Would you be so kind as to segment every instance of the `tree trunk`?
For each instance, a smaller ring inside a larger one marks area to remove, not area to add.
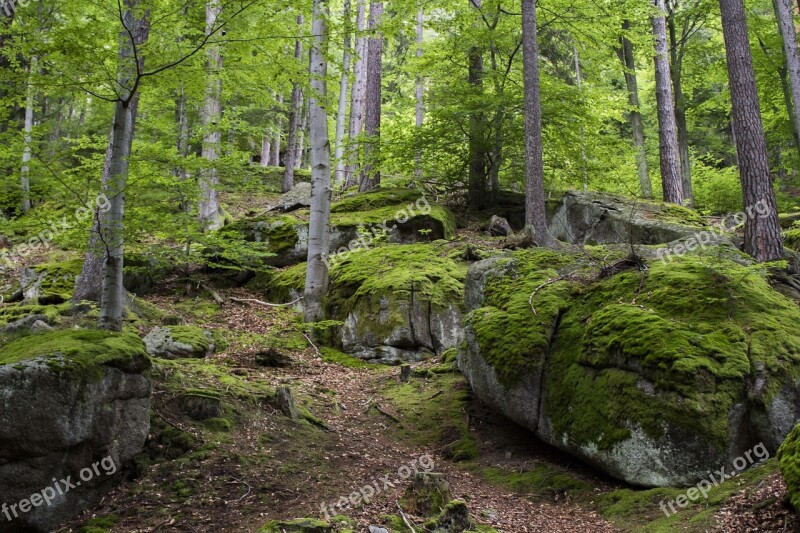
[[[301,116],[297,136],[297,142],[295,162],[295,169],[304,168],[305,142],[308,125],[309,116],[308,115],[308,102],[301,93]]]
[[[793,117],[795,113],[795,108],[792,97],[792,91],[788,77],[788,71],[785,61],[784,66],[778,70],[784,99],[784,104],[788,117]],[[800,133],[795,125],[793,120],[790,119],[792,134],[795,144],[796,149],[800,152]]]
[[[588,190],[588,180],[587,157],[585,137],[585,128],[581,125],[581,159],[582,181],[583,190]],[[576,86],[582,95],[582,83],[583,83],[580,65],[580,58],[577,44],[573,43],[573,51],[575,70],[575,74]]]
[[[265,167],[269,166],[269,164],[271,157],[271,150],[272,144],[269,136],[266,133],[262,138],[262,142],[260,160],[260,166]]]
[[[310,132],[312,187],[306,279],[304,294],[304,312],[307,323],[323,319],[322,298],[328,287],[328,262],[327,257],[330,226],[331,189],[330,146],[327,119],[324,103],[327,92],[326,82],[327,64],[326,55],[327,30],[325,19],[326,0],[314,0],[313,32],[316,41],[311,50],[310,68],[311,72],[311,93],[309,97]]]
[[[367,79],[367,60],[368,40],[363,35],[367,28],[365,0],[357,0],[357,24],[358,36],[355,41],[354,81],[351,93],[350,119],[349,130],[349,145],[346,157],[348,163],[345,169],[346,178],[345,183],[345,188],[355,185],[359,170],[359,154],[360,136],[364,127],[364,122]]]
[[[416,103],[415,124],[418,133],[424,123],[424,113],[425,109],[424,104],[425,82],[423,77],[418,75],[416,79]],[[423,55],[423,51],[422,47],[424,36],[424,11],[421,7],[417,14],[416,39],[417,48],[416,56],[419,60]],[[418,147],[415,154],[415,175],[417,179],[423,178],[422,163],[422,148]]]
[[[336,163],[335,180],[336,185],[341,188],[344,184],[345,180],[345,160],[344,156],[345,148],[345,136],[347,112],[349,76],[351,57],[351,5],[350,0],[344,0],[343,15],[345,23],[345,31],[342,72],[340,80],[338,108],[337,113],[336,125],[335,158]]]
[[[681,205],[683,201],[682,182],[680,172],[680,163],[670,69],[667,43],[664,0],[652,0],[659,13],[652,18],[652,23],[655,46],[654,60],[655,64],[656,98],[658,113],[660,148],[660,163],[664,201]]]
[[[276,167],[280,165],[280,154],[283,128],[282,119],[282,110],[278,111],[276,121],[276,132],[274,138],[270,164]],[[277,97],[277,101],[280,107],[283,103],[283,95],[279,94]]]
[[[485,128],[485,118],[481,112],[474,110],[470,113],[469,122],[469,143],[468,202],[469,206],[476,209],[486,208],[488,198],[486,192],[487,172]],[[469,62],[468,83],[473,86],[476,93],[483,93],[483,63],[482,50],[476,46],[472,46],[469,51]],[[481,10],[483,0],[469,0],[473,7]]]
[[[526,197],[525,224],[533,227],[536,242],[544,247],[550,245],[554,242],[547,226],[543,170],[542,134],[541,130],[542,124],[540,97],[539,60],[536,7],[536,0],[522,0],[523,75],[525,130],[525,169]]]
[[[774,7],[778,24],[782,39],[785,58],[785,64],[791,90],[793,105],[793,113],[789,116],[794,125],[796,139],[800,139],[800,56],[797,43],[794,20],[790,0],[773,0]],[[800,152],[800,142],[797,148]]]
[[[222,83],[220,75],[223,63],[219,45],[212,45],[207,48],[206,74],[208,78],[206,86],[205,103],[202,115],[202,121],[204,129],[202,156],[211,164],[218,159],[221,153],[221,134],[219,122],[221,118],[221,99]],[[215,168],[210,167],[201,171],[200,182],[201,197],[198,206],[198,218],[205,231],[212,231],[217,229],[223,224],[217,195],[218,173]],[[210,34],[215,29],[219,15],[222,9],[219,0],[207,0],[206,9],[206,35]]]
[[[368,41],[366,102],[365,119],[365,165],[362,171],[359,188],[362,192],[373,188],[380,184],[381,177],[379,168],[375,168],[380,163],[380,140],[382,85],[382,61],[383,35],[377,30],[382,18],[384,7],[384,2],[373,0],[370,5],[369,29],[375,34]]]
[[[693,207],[693,189],[691,175],[691,163],[689,149],[685,99],[682,88],[682,65],[688,30],[688,19],[684,19],[680,41],[678,41],[675,24],[675,15],[674,10],[670,13],[668,22],[670,41],[670,67],[674,94],[675,114],[680,163],[684,205]]]
[[[624,76],[628,93],[629,113],[629,119],[631,126],[636,154],[637,171],[642,195],[650,200],[653,196],[651,183],[648,171],[646,155],[644,129],[640,106],[634,54],[632,42],[623,34],[620,39],[620,47],[617,52],[624,68]],[[625,20],[622,27],[625,32],[630,29],[630,21]]]
[[[176,122],[177,126],[176,147],[177,154],[182,160],[188,157],[189,151],[189,122],[186,101],[185,87],[181,83],[176,100]],[[183,164],[179,164],[173,171],[174,177],[181,181],[185,181],[188,177],[186,169]],[[190,202],[183,196],[183,192],[181,189],[181,209],[185,212],[190,211]]]
[[[302,109],[302,94],[299,82],[295,81],[293,84],[290,107],[289,118],[289,127],[287,139],[287,148],[284,159],[284,176],[282,186],[282,193],[290,192],[294,186],[294,171],[297,165],[297,143],[298,131],[300,124]],[[295,60],[299,63],[302,58],[302,41],[298,39],[295,43]],[[298,15],[297,20],[298,30],[301,30],[304,23],[304,19],[303,15]]]
[[[31,206],[30,195],[29,168],[32,151],[33,108],[35,100],[35,89],[33,83],[33,77],[38,67],[38,57],[32,56],[29,67],[29,72],[24,120],[24,144],[22,156],[22,164],[20,174],[21,198],[21,208],[23,213],[28,211]]]
[[[771,181],[769,163],[749,42],[747,24],[743,0],[720,0],[723,34],[727,56],[728,75],[731,97],[733,118],[745,209],[750,211],[745,223],[744,251],[759,261],[777,260],[783,257],[783,247],[774,191]],[[757,214],[751,212],[757,207],[761,208]]]

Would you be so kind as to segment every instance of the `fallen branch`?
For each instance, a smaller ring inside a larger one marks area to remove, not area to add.
[[[241,303],[253,303],[264,306],[271,307],[286,307],[291,306],[295,304],[304,298],[301,296],[291,302],[283,304],[278,304],[270,303],[255,299],[251,299],[230,297],[229,299],[234,302]]]
[[[225,302],[224,298],[222,297],[215,291],[206,285],[201,283],[199,287],[209,293],[216,303],[221,306],[224,306]]]
[[[303,335],[308,342],[314,349],[317,357],[319,358],[321,357],[321,353],[319,349],[305,332],[302,332]]]
[[[535,316],[537,314],[536,310],[533,305],[533,299],[537,292],[543,288],[555,283],[561,281],[568,279],[576,272],[574,271],[566,275],[555,278],[550,278],[544,283],[539,286],[533,291],[529,297],[529,306]]]
[[[406,525],[411,531],[412,533],[416,533],[416,531],[406,516],[403,510],[399,504],[399,502],[396,502],[397,508],[399,509],[400,515]]]
[[[373,402],[372,404],[378,412],[382,414],[398,424],[401,424],[401,421],[396,417],[390,413],[382,409],[379,404]]]

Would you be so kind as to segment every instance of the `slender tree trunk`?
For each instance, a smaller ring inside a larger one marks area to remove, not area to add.
[[[221,101],[222,83],[220,75],[223,65],[223,61],[219,45],[212,45],[207,48],[206,74],[208,78],[206,86],[205,103],[202,116],[204,131],[202,157],[212,165],[221,156],[221,134],[219,122],[221,118]],[[213,166],[201,171],[200,182],[201,197],[198,206],[198,218],[205,231],[212,231],[218,229],[222,224],[222,218],[219,205],[217,188],[219,179],[217,170]],[[207,0],[206,11],[206,35],[210,34],[215,29],[219,15],[222,9],[219,0]]]
[[[774,7],[778,24],[782,39],[785,58],[785,64],[791,90],[793,105],[793,113],[789,115],[794,125],[796,139],[800,139],[800,56],[798,49],[794,20],[790,0],[773,0]],[[800,152],[800,143],[797,148]]]
[[[262,138],[262,142],[260,160],[260,166],[265,167],[269,166],[269,164],[271,157],[271,151],[272,143],[267,133]]]
[[[177,155],[182,159],[188,158],[189,152],[189,122],[187,108],[187,103],[184,85],[182,83],[178,90],[178,95],[175,102],[176,106],[176,123],[177,127],[176,146]],[[176,167],[173,171],[173,175],[181,181],[185,181],[188,177],[186,169],[182,164]],[[185,211],[189,209],[189,203],[186,199],[182,199],[182,206]]]
[[[525,163],[526,205],[525,220],[526,226],[532,226],[537,244],[544,246],[552,245],[553,241],[547,226],[543,170],[542,131],[542,121],[540,99],[539,59],[537,21],[535,0],[522,0],[523,71],[525,130]]]
[[[366,0],[357,0],[357,24],[358,36],[355,41],[354,81],[351,93],[350,119],[349,130],[349,145],[346,157],[348,163],[345,169],[346,178],[345,188],[355,185],[359,170],[359,154],[360,136],[364,127],[367,79],[367,59],[368,41],[364,34],[367,28],[366,5]]]
[[[748,37],[748,30],[743,0],[720,0],[723,34],[727,55],[727,65],[738,156],[745,209],[749,215],[745,222],[744,250],[758,261],[776,260],[783,257],[783,247],[774,191],[771,180],[766,140],[764,134],[757,89]]]
[[[273,148],[271,156],[271,165],[276,167],[280,165],[280,154],[283,128],[282,119],[282,110],[278,111],[276,121],[276,131],[273,143]],[[277,97],[277,101],[280,107],[283,103],[283,95],[280,93]]]
[[[351,56],[351,4],[350,0],[344,0],[343,15],[345,23],[345,35],[343,49],[343,55],[342,74],[340,80],[338,107],[336,121],[335,159],[336,163],[335,182],[339,188],[345,184],[345,160],[344,156],[345,148],[345,135],[347,116],[348,91]]]
[[[479,209],[486,207],[488,197],[486,193],[487,178],[486,155],[486,135],[485,118],[480,111],[472,110],[469,119],[469,162],[468,185],[468,203],[472,208]],[[480,47],[474,46],[469,49],[469,63],[468,82],[473,86],[476,93],[483,93],[483,55]],[[474,8],[481,9],[483,0],[469,0]]]
[[[667,42],[664,0],[652,0],[658,12],[652,19],[652,23],[655,46],[655,57],[656,99],[658,111],[660,150],[660,163],[664,201],[677,204],[683,204],[682,182],[680,172],[680,163],[675,116]]]
[[[383,15],[384,5],[382,1],[371,0],[370,8],[369,29],[376,33],[368,41],[367,80],[365,121],[365,164],[361,176],[359,190],[363,192],[379,185],[381,180],[380,168],[376,168],[380,161],[380,141],[382,86],[382,63],[383,35],[377,31]]]
[[[289,127],[287,139],[287,148],[284,160],[284,177],[282,187],[282,192],[286,193],[293,189],[294,185],[294,171],[297,165],[297,142],[298,132],[300,125],[302,110],[302,94],[299,82],[295,81],[293,84],[290,107],[289,118]],[[295,60],[299,63],[302,58],[302,42],[298,39],[295,43]],[[304,19],[303,15],[298,15],[297,20],[298,29],[301,30],[304,23]]]
[[[648,171],[645,144],[644,127],[640,107],[634,54],[632,42],[623,34],[620,39],[620,47],[616,50],[624,68],[624,74],[628,95],[628,101],[630,110],[628,115],[631,126],[636,154],[637,171],[642,195],[646,198],[653,198],[652,187]],[[623,23],[623,31],[628,31],[631,23],[626,19]]]
[[[308,126],[309,115],[308,114],[308,103],[303,94],[301,96],[301,115],[297,136],[297,141],[295,163],[295,169],[304,168],[305,144],[306,134]]]
[[[585,128],[581,125],[581,159],[582,181],[583,189],[588,190],[588,180],[587,157],[585,137]],[[573,44],[573,49],[576,85],[580,93],[582,94],[582,83],[583,83],[580,65],[580,58],[577,44]]]
[[[34,55],[31,59],[29,67],[29,79],[27,89],[27,93],[24,120],[24,144],[22,156],[22,164],[20,174],[21,196],[21,208],[23,213],[28,211],[31,206],[30,195],[29,168],[32,151],[33,110],[35,99],[35,89],[33,85],[33,77],[38,68],[38,58]]]
[[[788,78],[788,70],[786,67],[786,63],[784,61],[784,66],[778,70],[779,76],[781,81],[781,85],[784,98],[784,105],[788,116],[793,117],[795,113],[795,108],[792,97],[792,92]],[[795,144],[796,149],[800,152],[800,133],[797,129],[793,120],[790,120],[792,134]]]
[[[425,82],[423,77],[418,75],[416,79],[416,103],[415,124],[418,133],[424,124],[424,114],[425,108],[424,104]],[[418,60],[423,57],[423,50],[422,46],[424,37],[424,10],[420,8],[417,14],[416,39],[417,48],[416,53]],[[423,178],[422,163],[422,148],[418,147],[415,154],[415,175],[417,179]]]
[[[310,132],[312,179],[312,189],[306,279],[304,294],[304,312],[307,323],[323,319],[322,298],[327,291],[329,278],[327,256],[328,252],[330,227],[331,185],[330,144],[328,136],[327,116],[324,106],[327,91],[326,84],[327,62],[325,56],[326,52],[327,30],[325,19],[326,0],[314,0],[313,34],[316,42],[312,47],[310,63],[311,75],[311,93],[309,97]]]
[[[685,98],[682,88],[682,64],[684,55],[685,43],[688,31],[688,19],[684,19],[680,42],[678,41],[675,24],[675,15],[673,9],[668,19],[668,23],[670,42],[670,67],[674,94],[675,114],[679,152],[684,205],[689,207],[693,206],[693,190],[691,174],[691,163],[689,149]]]

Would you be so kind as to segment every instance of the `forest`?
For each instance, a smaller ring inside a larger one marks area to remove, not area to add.
[[[282,533],[771,532],[800,530],[800,0],[0,0],[0,532],[140,533],[157,531]]]

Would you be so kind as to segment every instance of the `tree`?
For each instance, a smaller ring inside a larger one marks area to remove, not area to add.
[[[778,260],[784,256],[774,190],[772,186],[766,140],[764,134],[759,100],[748,37],[748,29],[743,0],[720,0],[723,34],[727,56],[728,75],[741,181],[744,203],[750,214],[745,222],[744,250],[758,261]],[[753,216],[755,206],[763,206],[757,215]]]
[[[415,119],[415,125],[417,129],[421,128],[424,123],[424,98],[425,88],[424,79],[421,75],[417,75],[415,96],[416,100]],[[416,43],[417,47],[416,54],[417,58],[421,58],[423,54],[423,49],[422,47],[424,35],[424,11],[421,7],[417,13],[416,38]],[[415,175],[418,179],[422,179],[422,154],[418,148],[415,155]]]
[[[282,113],[277,111],[275,134],[272,146],[271,156],[269,164],[276,167],[280,165],[280,154],[283,128],[282,123]],[[277,102],[278,106],[282,107],[283,101],[283,94],[277,94]]]
[[[791,2],[790,0],[773,0],[774,8],[778,25],[782,40],[785,59],[785,64],[788,75],[792,102],[790,119],[794,123],[795,140],[800,139],[800,62]],[[800,143],[797,147],[800,151]]]
[[[486,182],[487,175],[486,160],[486,129],[485,118],[480,110],[474,109],[469,115],[469,160],[468,183],[468,205],[479,210],[487,205]],[[468,75],[469,84],[479,93],[483,91],[483,54],[480,46],[471,46],[468,55],[469,68]],[[482,0],[469,0],[472,6],[480,12],[482,8]]]
[[[664,201],[679,204],[683,204],[683,190],[680,169],[680,159],[678,146],[677,133],[667,42],[664,0],[652,0],[658,12],[652,17],[652,24],[655,46],[654,63],[655,61],[656,100],[658,112],[661,175]]]
[[[335,157],[336,164],[335,179],[337,186],[342,187],[346,181],[345,172],[345,134],[347,114],[348,91],[351,55],[351,21],[351,5],[350,0],[344,0],[343,14],[345,35],[343,49],[343,53],[342,74],[340,79],[339,98],[336,122]]]
[[[21,202],[21,209],[23,213],[28,211],[31,207],[30,194],[29,167],[31,158],[32,146],[32,140],[33,118],[35,98],[36,91],[33,84],[33,77],[38,67],[38,60],[36,56],[32,56],[28,67],[29,72],[25,110],[24,117],[24,144],[22,158],[22,164],[20,172]]]
[[[322,298],[328,288],[328,276],[327,257],[329,242],[331,198],[332,193],[331,186],[330,144],[328,136],[328,125],[324,102],[327,96],[326,78],[327,74],[326,45],[327,41],[326,8],[326,0],[314,0],[312,31],[314,39],[310,54],[311,91],[309,96],[310,134],[312,187],[308,253],[304,297],[304,314],[307,322],[316,321],[322,318]]]
[[[287,139],[287,148],[284,163],[285,166],[282,187],[282,192],[286,193],[293,189],[294,185],[294,171],[298,164],[297,158],[299,130],[301,126],[302,104],[303,98],[301,86],[299,81],[295,80],[292,85],[292,90],[289,115],[289,127]],[[302,58],[302,41],[298,38],[295,42],[295,51],[294,53],[295,61],[299,63]],[[302,29],[304,22],[304,18],[302,14],[297,17],[298,29]]]
[[[648,171],[645,146],[644,126],[640,109],[633,43],[628,38],[626,34],[630,29],[630,21],[625,19],[622,26],[623,33],[620,37],[620,45],[617,49],[618,56],[623,66],[628,98],[629,109],[628,118],[631,126],[636,153],[637,171],[641,193],[646,198],[652,198],[652,187]]]
[[[547,225],[544,188],[542,140],[542,124],[540,94],[538,38],[536,10],[536,0],[522,0],[523,70],[524,109],[525,119],[525,207],[525,226],[532,226],[537,244],[545,246],[552,244],[553,240]]]
[[[355,185],[359,167],[359,138],[364,127],[364,119],[367,83],[367,58],[368,42],[364,34],[367,26],[366,15],[366,0],[357,0],[357,36],[355,42],[355,48],[354,79],[351,94],[349,133],[349,139],[350,145],[347,156],[348,162],[345,169],[346,178],[345,187]]]
[[[223,222],[219,204],[217,188],[219,179],[217,169],[213,167],[214,162],[218,159],[221,153],[221,132],[220,128],[222,87],[221,72],[223,65],[223,61],[219,45],[212,45],[207,48],[206,52],[207,56],[206,69],[208,78],[206,87],[205,102],[202,112],[203,136],[202,156],[211,166],[202,172],[200,178],[201,199],[198,204],[198,217],[205,230],[213,231],[219,228]],[[222,8],[218,0],[207,0],[206,9],[206,35],[210,35],[216,26]]]
[[[383,36],[378,29],[383,15],[384,6],[383,2],[374,0],[370,4],[369,28],[373,33],[368,42],[366,78],[367,78],[365,121],[365,164],[362,170],[359,188],[362,192],[373,188],[380,184],[381,174],[377,165],[380,159],[380,134],[381,120]]]

